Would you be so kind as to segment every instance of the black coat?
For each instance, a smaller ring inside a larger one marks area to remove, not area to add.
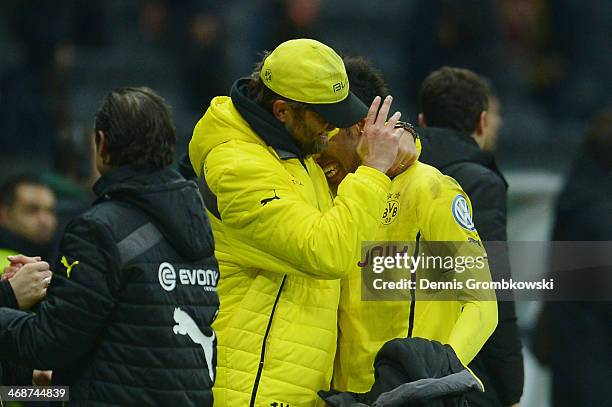
[[[509,279],[511,275],[507,251],[498,244],[487,244],[486,241],[498,242],[507,240],[506,224],[507,218],[507,183],[498,168],[492,154],[482,151],[472,137],[468,134],[440,128],[421,128],[419,132],[422,143],[422,152],[419,160],[437,168],[443,173],[455,179],[469,196],[473,209],[473,219],[478,232],[487,249],[493,280]],[[498,302],[499,323],[495,331],[470,365],[470,367],[484,383],[486,391],[483,395],[472,393],[468,398],[472,406],[507,406],[519,402],[522,393],[524,377],[521,344],[517,324],[514,304],[508,296],[498,293],[498,299],[505,299]]]
[[[90,210],[73,220],[67,227],[61,243],[62,260],[55,265],[53,279],[46,298],[36,316],[5,308],[0,311],[0,358],[22,362],[39,369],[53,369],[55,385],[70,385],[70,401],[74,405],[170,406],[212,406],[212,388],[216,355],[216,338],[210,326],[218,310],[216,287],[219,275],[214,253],[211,230],[195,183],[186,180],[170,168],[136,172],[128,167],[119,167],[104,175],[94,187],[98,199]]]
[[[13,363],[0,363],[0,385],[6,386],[13,385],[31,385],[32,377],[32,370],[25,367],[18,366]],[[18,306],[14,291],[12,289],[11,285],[8,280],[0,281],[0,307],[6,307],[16,309],[18,309]]]
[[[361,406],[384,407],[408,407],[412,406],[429,407],[466,407],[465,395],[474,392],[482,392],[482,386],[470,371],[463,366],[450,346],[422,338],[397,338],[385,343],[378,352],[374,361],[375,381],[370,391],[364,394],[330,391],[320,391],[319,395],[332,407],[356,407]]]
[[[612,355],[610,351],[612,344],[612,303],[610,293],[612,271],[609,266],[593,269],[587,278],[587,270],[571,269],[571,274],[578,274],[582,284],[586,283],[590,293],[604,287],[606,301],[554,301],[545,303],[540,328],[548,338],[546,351],[552,372],[552,400],[555,407],[568,407],[572,406],[591,407],[609,405],[612,398]],[[553,237],[554,241],[593,241],[612,242],[612,169],[597,161],[585,151],[581,151],[574,163],[562,192],[557,199],[556,216]],[[585,259],[584,264],[590,264],[589,259]],[[602,265],[609,265],[609,258]]]

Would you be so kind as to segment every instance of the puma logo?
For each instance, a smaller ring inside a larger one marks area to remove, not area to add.
[[[213,358],[213,349],[215,337],[214,329],[210,337],[204,335],[195,322],[186,312],[177,307],[174,311],[173,317],[177,325],[173,325],[173,331],[175,335],[188,335],[193,342],[202,346],[205,358],[208,368],[208,372],[212,383],[214,383]]]
[[[67,279],[68,278],[70,278],[72,268],[80,263],[79,261],[75,261],[71,264],[69,264],[67,258],[64,256],[62,256],[61,260],[61,264],[65,266],[66,268]]]
[[[260,201],[260,203],[263,205],[261,206],[265,206],[265,205],[273,200],[277,199],[281,199],[276,195],[275,189],[274,192],[274,196],[270,198],[267,198]]]

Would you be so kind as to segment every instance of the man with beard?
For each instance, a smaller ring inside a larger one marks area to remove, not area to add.
[[[210,213],[222,278],[219,285],[221,308],[214,327],[218,335],[218,375],[215,387],[215,406],[311,406],[321,402],[315,392],[330,386],[337,336],[337,311],[340,289],[339,279],[353,268],[359,257],[360,241],[373,239],[390,184],[386,172],[411,160],[410,155],[395,164],[401,130],[393,129],[401,114],[396,113],[386,121],[392,99],[375,98],[370,110],[349,91],[349,83],[342,60],[331,48],[315,40],[300,39],[284,42],[263,59],[251,76],[235,82],[229,97],[216,97],[196,127],[189,147],[191,163],[200,180],[205,203]],[[367,116],[360,152],[363,164],[339,186],[335,201],[331,196],[324,174],[311,156],[325,146],[328,131],[338,127],[348,127]]]
[[[489,290],[458,290],[454,293],[433,290],[425,292],[419,289],[421,279],[440,281],[445,278],[453,278],[464,282],[466,274],[478,281],[491,281],[485,252],[481,246],[480,239],[471,219],[470,199],[456,182],[429,165],[417,161],[392,179],[386,206],[377,216],[381,226],[374,240],[413,243],[409,246],[415,249],[414,254],[447,255],[457,259],[461,256],[484,257],[483,267],[471,266],[462,272],[451,269],[442,270],[441,274],[424,267],[418,268],[414,276],[417,287],[411,290],[407,300],[384,301],[398,297],[377,297],[375,301],[363,301],[362,275],[357,268],[342,280],[342,286],[339,315],[339,336],[333,384],[336,390],[360,393],[368,392],[374,382],[374,358],[383,344],[395,338],[418,337],[441,342],[450,346],[461,363],[466,366],[479,351],[497,325],[497,311],[495,298]],[[350,128],[341,130],[329,143],[329,148],[318,156],[317,160],[324,169],[331,187],[342,186],[344,177],[350,177],[362,161],[357,152],[361,137],[362,120]],[[363,100],[367,100],[374,94],[387,94],[386,86],[380,74],[363,58],[345,58],[345,64],[353,93]],[[400,123],[402,129],[416,136],[414,129],[406,123]]]

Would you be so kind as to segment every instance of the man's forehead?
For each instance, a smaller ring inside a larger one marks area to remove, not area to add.
[[[44,185],[32,184],[21,184],[16,188],[15,195],[16,201],[22,200],[39,199],[45,199],[48,201],[55,202],[55,196],[52,190],[48,187]]]

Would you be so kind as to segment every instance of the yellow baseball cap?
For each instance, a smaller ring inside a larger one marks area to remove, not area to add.
[[[264,84],[271,90],[279,95],[291,100],[308,104],[310,109],[321,115],[325,120],[337,127],[344,128],[352,126],[367,115],[368,107],[349,91],[349,83],[344,64],[341,57],[330,47],[318,41],[310,39],[297,39],[287,41],[281,44],[270,53],[264,61],[260,74]]]

